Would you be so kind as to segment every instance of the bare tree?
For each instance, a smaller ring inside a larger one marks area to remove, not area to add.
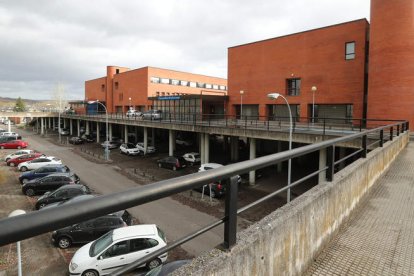
[[[58,112],[62,112],[64,109],[64,108],[68,106],[68,103],[66,99],[66,95],[64,86],[62,83],[58,83],[54,91],[53,92],[53,101],[55,106],[58,110]]]

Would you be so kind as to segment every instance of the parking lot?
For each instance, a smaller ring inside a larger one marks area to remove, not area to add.
[[[160,144],[158,152],[144,156],[127,156],[121,153],[116,149],[111,151],[110,156],[111,161],[107,162],[100,157],[104,150],[98,143],[92,143],[79,145],[63,144],[59,143],[57,134],[51,131],[43,137],[28,130],[15,129],[30,143],[29,148],[34,148],[42,152],[59,157],[81,177],[82,182],[90,187],[95,193],[104,194],[131,187],[137,186],[196,172],[199,166],[189,166],[181,170],[175,171],[158,167],[156,161],[160,158],[166,156],[164,145]],[[171,241],[188,233],[188,225],[195,228],[202,226],[213,217],[218,218],[224,216],[224,198],[218,199],[211,199],[207,196],[202,197],[201,193],[194,191],[187,191],[169,198],[137,207],[131,208],[130,212],[134,217],[134,223],[155,223],[161,226]],[[66,250],[57,249],[50,243],[50,234],[46,234],[22,242],[25,271],[35,271],[30,267],[34,265],[42,271],[32,275],[66,275],[68,264],[72,255],[78,247],[72,247]],[[2,198],[1,215],[5,218],[13,209],[23,209],[30,212],[33,208],[36,199],[22,195],[16,169],[8,167],[2,161],[0,179],[0,193]],[[272,173],[275,169],[269,168],[261,172],[262,176],[254,187],[249,186],[245,177],[240,186],[238,201],[239,206],[243,206],[255,200],[284,185],[286,177],[282,174],[276,176]],[[174,251],[169,253],[169,260],[188,259],[218,245],[222,240],[223,227],[219,227],[210,232]],[[238,227],[240,231],[284,204],[285,198],[281,195],[241,214],[238,220]],[[15,244],[0,248],[0,269],[12,274],[16,271]],[[33,247],[41,246],[35,258],[31,257]],[[1,158],[14,150],[1,150],[0,157]],[[180,153],[197,150],[192,148],[180,148]],[[296,193],[302,193],[299,189]],[[39,263],[45,264],[39,267]]]

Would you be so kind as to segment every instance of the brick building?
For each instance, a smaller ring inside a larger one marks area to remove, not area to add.
[[[147,67],[131,70],[125,67],[107,66],[107,76],[101,78],[85,81],[85,101],[93,101],[98,100],[106,105],[109,112],[124,113],[130,108],[142,111],[153,109],[158,109],[172,113],[188,113],[201,112],[205,114],[213,113],[218,114],[224,114],[227,98],[227,79],[157,68],[151,67]]]

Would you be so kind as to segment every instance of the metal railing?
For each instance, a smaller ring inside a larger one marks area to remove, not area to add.
[[[224,223],[223,247],[228,250],[236,243],[237,225],[237,215],[279,194],[288,190],[321,173],[326,172],[326,179],[331,182],[334,178],[335,166],[356,155],[362,158],[366,158],[368,150],[367,137],[371,135],[370,140],[377,137],[371,145],[377,144],[381,148],[386,141],[390,141],[409,129],[408,121],[400,121],[341,137],[266,156],[225,166],[215,169],[162,181],[131,189],[60,207],[46,209],[19,216],[0,220],[0,246],[28,238],[93,218],[136,206],[192,189],[222,179],[229,179],[225,201],[225,213],[223,217],[194,232],[187,234],[182,238],[170,243],[165,247],[119,269],[112,275],[120,275],[133,269],[182,244]],[[237,197],[238,187],[236,175],[266,167],[317,151],[327,148],[327,165],[292,183],[250,204],[237,209]],[[335,145],[344,142],[356,139],[361,140],[361,148],[339,160],[335,160]]]
[[[184,124],[186,125],[246,129],[251,129],[271,131],[288,131],[290,126],[289,123],[289,117],[249,116],[242,116],[218,114],[200,114],[178,113],[167,113],[163,112],[160,119],[151,117],[146,119],[140,116],[129,117],[122,113],[108,113],[108,119],[121,123],[134,122],[149,122],[163,124]],[[334,118],[292,117],[293,123],[293,133],[310,133],[324,135],[341,135],[353,133],[395,122],[395,120],[351,118]],[[64,117],[77,119],[98,118],[100,119],[106,116],[103,112],[98,114],[63,114]]]

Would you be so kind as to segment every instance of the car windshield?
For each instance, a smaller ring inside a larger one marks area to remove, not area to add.
[[[113,231],[114,230],[110,231],[106,234],[102,236],[92,243],[91,247],[90,248],[89,255],[90,257],[94,257],[100,253],[112,243],[112,235]]]
[[[194,158],[200,158],[200,154],[194,154]]]

